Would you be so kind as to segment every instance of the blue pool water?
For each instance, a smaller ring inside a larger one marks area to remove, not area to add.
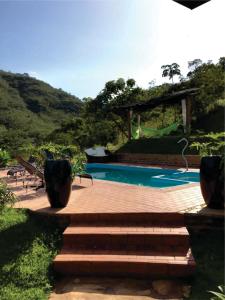
[[[118,182],[131,184],[135,185],[152,187],[159,188],[163,188],[181,185],[195,182],[199,182],[199,172],[183,172],[178,170],[155,168],[140,167],[134,166],[115,165],[105,164],[91,163],[86,165],[86,172],[92,175],[94,179],[99,179]]]

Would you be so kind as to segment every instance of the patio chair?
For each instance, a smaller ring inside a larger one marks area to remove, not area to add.
[[[16,184],[17,184],[18,178],[18,176],[22,176],[21,177],[25,175],[25,171],[26,171],[24,167],[20,165],[16,166],[12,166],[7,172],[7,177],[10,177],[16,180]]]
[[[30,179],[30,175],[35,177],[32,177],[32,178],[36,184],[37,180],[38,179],[42,180],[40,185],[36,185],[36,187],[35,189],[37,190],[43,187],[44,187],[44,173],[31,163],[25,160],[20,156],[17,156],[16,159],[20,165],[24,167],[24,168],[29,174],[29,175],[26,179]],[[27,191],[28,186],[27,182],[25,185],[25,179],[23,181],[23,186],[25,186]]]
[[[104,147],[97,147],[95,148],[90,148],[85,150],[85,152],[87,159],[88,163],[102,163],[111,161],[112,157],[112,155],[110,151],[109,151]]]
[[[83,178],[90,179],[92,183],[93,186],[93,176],[91,174],[85,173],[81,173],[76,175],[78,178],[79,176],[80,182],[81,184],[81,178]]]

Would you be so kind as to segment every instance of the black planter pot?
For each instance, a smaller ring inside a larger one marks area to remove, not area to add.
[[[44,170],[44,174],[46,186],[46,190],[48,197],[48,199],[52,208],[61,208],[66,206],[69,200],[70,195],[71,191],[72,178],[71,173],[72,175],[72,170],[69,161],[65,160],[46,160]]]
[[[219,156],[205,156],[207,157],[202,157],[200,167],[200,181],[201,191],[206,204],[210,208],[219,209],[223,209],[224,207],[224,178],[221,173],[225,171],[224,170],[221,166],[221,159],[223,159]]]

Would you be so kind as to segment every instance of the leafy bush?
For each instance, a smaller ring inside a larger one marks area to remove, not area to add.
[[[72,166],[72,175],[73,179],[77,174],[80,174],[84,172],[86,163],[87,161],[85,154],[80,153],[79,155],[75,156],[71,162]]]
[[[85,154],[82,153],[78,147],[74,145],[70,145],[66,146],[57,144],[49,143],[48,144],[44,144],[38,147],[35,147],[35,146],[31,144],[22,148],[20,148],[19,152],[24,156],[27,158],[31,156],[34,158],[38,166],[43,167],[45,159],[46,159],[45,151],[47,151],[53,155],[54,159],[69,159],[71,163],[72,167],[72,174],[73,178],[74,178],[76,174],[84,172],[86,162],[86,158]]]
[[[220,133],[211,133],[207,135],[205,135],[205,141],[201,142],[194,142],[190,147],[195,149],[200,152],[198,153],[202,156],[213,155],[223,155],[225,152],[225,133],[224,132]]]
[[[0,167],[5,167],[9,161],[10,160],[10,156],[8,152],[6,150],[2,150],[0,147]]]
[[[45,161],[46,157],[45,151],[49,152],[54,158],[55,159],[66,159],[66,158],[71,160],[75,155],[79,154],[80,151],[78,147],[74,145],[70,145],[66,146],[52,143],[48,143],[37,147],[36,145],[30,144],[26,146],[19,149],[19,153],[27,158],[31,156],[35,159],[36,163],[40,166],[43,166]]]
[[[213,300],[225,300],[225,286],[218,286],[218,288],[220,292],[209,291],[209,293],[213,294],[214,296],[210,299]]]
[[[8,189],[6,184],[2,181],[0,181],[0,212],[7,204],[9,205],[13,205],[15,203],[16,199],[15,195]]]

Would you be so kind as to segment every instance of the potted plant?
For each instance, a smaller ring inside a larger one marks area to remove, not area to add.
[[[201,156],[200,173],[200,184],[202,195],[206,203],[209,208],[218,209],[224,209],[224,161],[225,157],[224,148],[225,144],[224,139],[224,133],[220,134],[210,134],[206,136],[206,142],[201,143],[199,142],[193,143],[191,147],[195,147],[199,152]]]
[[[44,174],[46,187],[46,191],[48,198],[49,201],[52,208],[61,208],[65,207],[68,203],[71,192],[72,178],[72,170],[70,162],[67,160],[46,160],[44,168]]]

